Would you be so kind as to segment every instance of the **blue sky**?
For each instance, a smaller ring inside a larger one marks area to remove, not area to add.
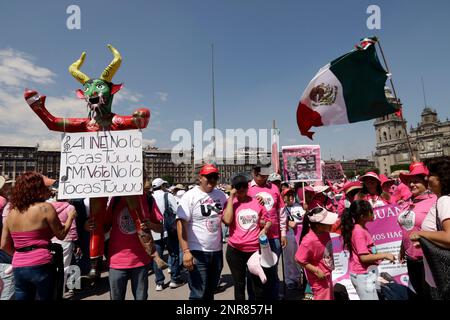
[[[56,146],[60,134],[50,132],[29,109],[22,97],[23,88],[30,87],[48,96],[49,109],[56,115],[68,117],[83,116],[87,114],[84,102],[77,100],[73,92],[81,86],[67,71],[68,66],[84,51],[88,53],[82,70],[91,77],[97,77],[112,58],[106,46],[109,42],[121,52],[124,62],[112,81],[116,83],[124,82],[126,90],[121,92],[113,104],[113,112],[129,115],[137,107],[147,107],[153,112],[150,124],[143,136],[159,148],[169,148],[177,142],[170,141],[170,134],[177,128],[192,130],[194,120],[202,120],[205,128],[212,125],[211,102],[211,42],[215,47],[216,126],[225,132],[225,128],[270,128],[274,119],[281,131],[281,145],[304,144],[321,144],[324,159],[331,157],[349,159],[369,156],[375,147],[375,133],[372,121],[349,125],[315,128],[314,142],[300,135],[295,120],[298,102],[307,84],[323,65],[353,48],[360,38],[371,35],[379,36],[389,64],[397,92],[404,104],[404,115],[409,125],[418,123],[424,105],[420,77],[424,77],[428,103],[438,111],[441,121],[449,116],[450,65],[448,59],[450,48],[450,2],[445,0],[423,1],[376,1],[352,0],[315,2],[311,1],[213,0],[180,1],[4,1],[0,2],[0,135],[2,143],[31,144],[39,141]],[[68,30],[66,7],[75,3],[81,7],[81,30]],[[368,30],[366,9],[372,3],[381,7],[381,30]],[[6,64],[15,61],[13,70]]]

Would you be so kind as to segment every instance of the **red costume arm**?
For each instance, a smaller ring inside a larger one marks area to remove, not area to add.
[[[146,128],[149,122],[150,118],[150,110],[143,108],[135,110],[132,116],[127,116],[115,115],[112,121],[114,126],[116,130],[139,129]]]
[[[86,125],[89,120],[88,118],[62,118],[53,116],[45,107],[45,102],[46,96],[41,96],[35,91],[29,90],[24,91],[24,97],[28,104],[31,108],[39,117],[49,129],[53,131],[64,132],[83,132],[88,131]]]

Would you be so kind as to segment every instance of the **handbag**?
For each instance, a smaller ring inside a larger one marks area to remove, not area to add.
[[[49,250],[52,255],[52,259],[51,263],[55,277],[54,296],[54,300],[62,300],[63,296],[64,288],[65,285],[64,280],[64,270],[63,253],[63,249],[61,244],[51,242],[48,247]]]
[[[450,250],[442,247],[420,236],[419,240],[422,250],[430,269],[434,280],[436,284],[437,290],[439,295],[442,300],[450,300]],[[438,217],[437,205],[436,207],[436,227],[437,231],[441,231],[442,227]]]

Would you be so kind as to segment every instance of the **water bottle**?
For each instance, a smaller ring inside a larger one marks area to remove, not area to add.
[[[261,261],[261,266],[265,268],[269,268],[273,266],[277,263],[277,259],[278,259],[277,255],[271,250],[267,236],[264,234],[259,237],[259,238],[261,254],[261,258],[260,263]]]

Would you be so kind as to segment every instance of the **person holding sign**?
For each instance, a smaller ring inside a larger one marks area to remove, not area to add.
[[[379,300],[376,288],[378,275],[377,266],[381,260],[388,260],[395,263],[395,257],[390,253],[378,253],[371,235],[366,227],[366,223],[374,220],[373,208],[369,202],[364,200],[355,200],[341,217],[341,233],[343,238],[344,248],[350,252],[349,267],[350,277],[352,284],[361,300]]]
[[[428,186],[427,177],[429,172],[425,165],[419,162],[415,162],[410,165],[410,171],[408,174],[400,173],[400,179],[404,184],[409,186],[412,195],[411,199],[404,204],[401,211],[398,216],[398,222],[402,230],[402,240],[399,257],[399,261],[403,264],[406,260],[408,272],[409,281],[415,291],[408,290],[409,299],[430,300],[430,286],[426,283],[424,270],[423,255],[422,249],[415,247],[409,237],[412,232],[421,230],[421,226],[426,216],[430,209],[437,201],[437,197],[431,191],[427,190]]]
[[[131,288],[135,300],[147,300],[148,292],[148,271],[150,270],[152,259],[156,259],[160,256],[152,256],[142,247],[139,232],[144,229],[148,234],[152,230],[156,232],[162,232],[162,222],[163,218],[157,206],[153,206],[151,211],[149,211],[147,200],[145,196],[140,196],[138,204],[144,213],[144,219],[139,221],[134,221],[132,216],[129,211],[128,206],[127,197],[113,197],[109,204],[105,221],[105,231],[111,230],[108,253],[109,259],[109,274],[110,294],[111,300],[124,300],[126,293],[128,280],[131,279]],[[139,228],[136,228],[136,224],[139,224]]]

